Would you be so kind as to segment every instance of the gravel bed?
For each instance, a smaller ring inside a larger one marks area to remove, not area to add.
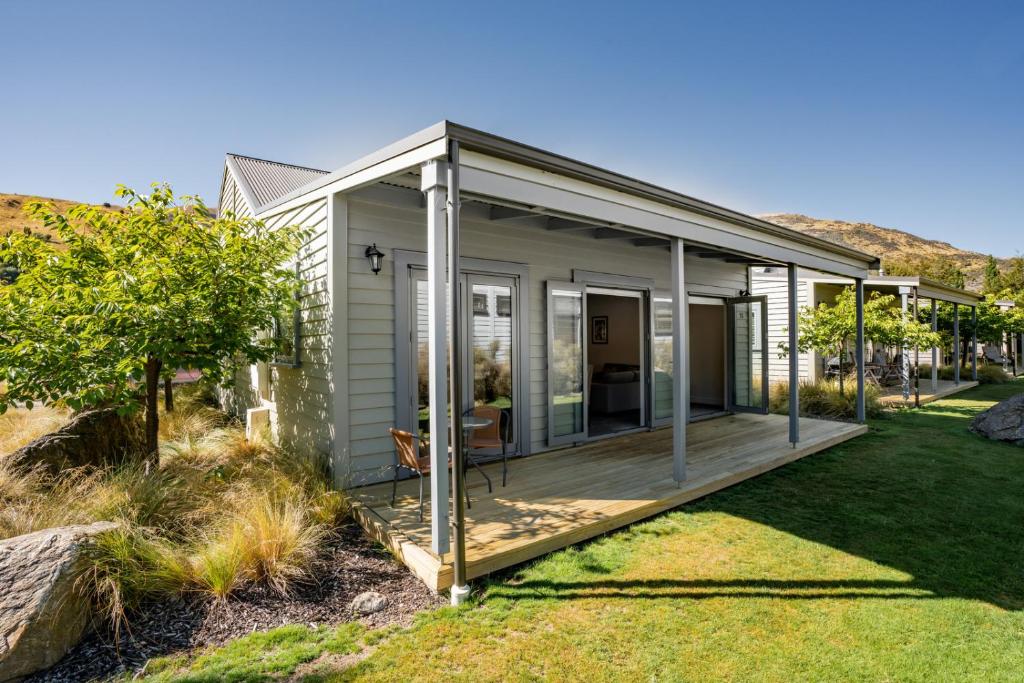
[[[357,620],[372,628],[395,624],[408,625],[416,612],[443,604],[443,600],[429,590],[385,551],[366,538],[358,527],[351,525],[340,529],[313,573],[316,581],[298,586],[287,596],[282,596],[262,586],[240,591],[224,602],[195,598],[185,598],[147,606],[132,617],[130,626],[117,639],[109,629],[100,629],[88,636],[54,667],[26,680],[36,682],[73,682],[102,680],[140,670],[149,658],[219,644],[246,634],[288,624],[331,625]],[[364,591],[375,591],[386,596],[388,603],[383,610],[363,617],[353,614],[349,605],[353,598]]]

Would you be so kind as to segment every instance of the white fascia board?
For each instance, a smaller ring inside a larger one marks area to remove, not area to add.
[[[971,306],[977,306],[984,298],[965,291],[958,291],[954,289],[937,288],[927,284],[923,284],[918,287],[918,295],[920,297],[964,305]]]
[[[753,230],[621,192],[466,150],[461,157],[461,192],[509,200],[528,206],[536,206],[573,215],[629,226],[657,234],[729,249],[737,253],[791,263],[810,269],[852,277],[867,278],[870,263],[794,242],[790,243],[779,237],[760,234]]]
[[[405,170],[418,167],[428,161],[445,157],[447,153],[447,144],[445,138],[441,138],[348,174],[281,203],[270,205],[257,216],[263,218],[278,214],[339,192],[347,192],[368,185]]]

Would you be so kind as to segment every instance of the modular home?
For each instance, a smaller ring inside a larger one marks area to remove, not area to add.
[[[277,439],[297,451],[324,455],[338,485],[349,491],[358,520],[430,586],[462,595],[467,580],[625,525],[863,433],[864,425],[767,415],[770,333],[767,297],[751,294],[750,266],[812,269],[861,283],[878,264],[874,257],[618,173],[445,121],[334,171],[320,170],[229,154],[223,170],[220,210],[257,217],[270,225],[302,224],[313,232],[295,263],[304,284],[295,323],[283,326],[290,339],[277,363],[243,369],[224,403],[231,411],[263,415]],[[396,484],[398,455],[391,427],[416,437],[426,482],[403,468]],[[500,426],[500,442],[479,448],[472,429],[494,421],[477,419],[475,412],[488,405]],[[475,465],[465,474],[448,459]]]

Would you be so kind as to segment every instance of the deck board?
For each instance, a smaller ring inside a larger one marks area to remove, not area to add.
[[[490,495],[480,473],[471,470],[466,478],[473,507],[466,510],[467,576],[474,578],[505,568],[643,519],[829,447],[867,431],[862,425],[801,418],[801,441],[795,449],[788,442],[788,419],[782,416],[732,415],[689,425],[688,432],[687,481],[680,486],[672,478],[672,428],[621,436],[510,461],[508,486],[501,487],[501,464],[493,463],[484,468],[496,486]],[[429,500],[425,504],[425,522],[418,521],[418,486],[416,480],[401,481],[395,506],[390,506],[391,484],[383,484],[350,490],[356,517],[372,536],[389,546],[401,560],[432,589],[441,590],[451,586],[451,554],[439,558],[430,552]]]
[[[921,377],[920,382],[920,404],[923,405],[977,386],[979,383],[975,381],[963,380],[958,384],[950,380],[938,380],[937,389],[933,392],[930,377]],[[913,405],[915,400],[912,386],[909,400],[904,401],[902,394],[902,386],[895,386],[883,387],[882,393],[879,400],[883,403],[889,405]]]

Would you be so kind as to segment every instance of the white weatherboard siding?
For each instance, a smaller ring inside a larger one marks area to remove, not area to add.
[[[789,382],[789,364],[788,357],[780,357],[780,344],[788,345],[788,284],[786,279],[761,277],[756,272],[752,279],[752,294],[767,296],[768,322],[768,337],[769,383]],[[799,353],[799,375],[801,379],[808,379],[809,353]],[[807,281],[800,280],[798,286],[798,306],[802,307],[807,306]]]
[[[394,250],[426,251],[426,210],[384,203],[372,195],[355,192],[349,198],[349,319],[351,484],[362,484],[390,477],[394,450],[386,428],[395,425],[395,333]],[[547,280],[570,280],[574,269],[653,278],[659,290],[670,290],[670,257],[666,250],[638,248],[619,240],[595,240],[587,236],[517,226],[514,221],[495,222],[482,218],[479,204],[466,203],[462,212],[461,248],[463,257],[523,263],[529,266],[529,283],[530,375],[528,379],[531,421],[527,435],[534,453],[547,448],[546,284]],[[705,295],[734,296],[747,286],[747,269],[744,265],[686,256],[687,290]],[[362,252],[374,242],[386,255],[382,272],[374,276]]]
[[[322,199],[264,219],[269,228],[298,224],[311,232],[299,252],[299,274],[303,282],[300,294],[300,368],[278,366],[242,367],[236,374],[236,382],[231,395],[225,397],[225,408],[243,417],[246,409],[262,405],[270,408],[272,430],[279,441],[297,452],[309,455],[327,453],[329,449],[331,396],[328,386],[330,356],[326,253],[326,200]],[[267,375],[268,395],[260,398],[256,381],[264,371]]]
[[[225,168],[218,210],[218,215],[223,215],[230,212],[239,217],[252,216],[252,209],[246,202],[231,171]]]

